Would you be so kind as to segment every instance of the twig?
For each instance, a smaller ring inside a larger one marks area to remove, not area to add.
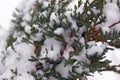
[[[120,23],[120,21],[117,22],[107,27],[109,27],[110,28]]]

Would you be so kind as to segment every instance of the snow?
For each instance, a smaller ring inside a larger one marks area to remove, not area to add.
[[[15,48],[16,51],[19,55],[20,56],[25,59],[27,59],[31,57],[33,55],[34,51],[34,46],[31,44],[23,43],[21,43],[15,46]],[[20,52],[23,51],[25,52]],[[27,48],[27,49],[26,50],[26,48]],[[29,51],[28,52],[28,50],[29,50]],[[26,55],[27,55],[27,56],[26,57]]]
[[[90,57],[91,56],[97,53],[97,55],[101,55],[103,51],[103,48],[97,46],[93,46],[87,50],[87,53]]]
[[[32,76],[28,74],[25,74],[25,73],[21,75],[14,79],[17,80],[34,80],[36,79]]]
[[[55,34],[60,35],[63,33],[64,33],[64,28],[60,28],[62,27],[58,28],[54,31]]]
[[[103,33],[110,32],[110,28],[109,27],[108,28],[109,24],[105,23],[102,28]]]
[[[6,57],[4,63],[5,70],[2,74],[1,77],[5,77],[9,78],[13,75],[15,75],[10,72],[11,69],[15,70],[17,67],[17,73],[19,74],[28,73],[26,72],[31,72],[31,70],[35,70],[35,65],[34,67],[35,63],[33,63],[27,60],[31,58],[32,55],[33,57],[34,47],[35,46],[30,45],[25,44],[27,43],[22,43],[17,45],[16,44],[15,51],[13,51],[13,50],[10,46],[7,50],[7,52]]]
[[[31,33],[31,27],[29,26],[25,26],[25,32],[29,34]]]
[[[77,7],[78,3],[77,5],[78,1],[79,0],[73,0],[72,3],[71,3],[65,8],[68,9],[72,10],[70,9],[74,10],[74,6],[76,5]]]
[[[8,33],[7,32],[5,28],[4,30],[3,26],[2,28],[0,24],[0,75],[2,75],[5,70],[4,63],[2,62],[4,58],[5,54],[4,52],[6,44],[6,41]]]
[[[39,27],[38,25],[32,25],[33,28],[39,32],[34,34],[31,36],[32,41],[33,40],[34,41],[38,41],[42,40],[42,35],[43,35],[42,31]],[[33,32],[31,31],[32,27],[29,32],[29,28],[32,26],[30,26],[26,29],[28,29],[28,31],[27,33],[31,32],[29,33]]]
[[[106,0],[106,2],[118,3],[117,2],[117,0]]]
[[[31,19],[31,15],[28,13],[23,16],[23,20],[27,21],[28,23]]]
[[[96,44],[96,42],[94,41],[89,41],[87,44],[90,46],[95,46]]]
[[[62,61],[56,68],[55,70],[61,74],[62,76],[62,77],[66,78],[70,76],[69,73],[70,69],[71,71],[71,66],[70,65],[66,66],[64,66],[65,61]]]
[[[8,33],[7,30],[5,28],[1,27],[1,25],[0,25],[0,53],[1,53],[2,51],[4,51],[4,48],[6,46],[6,39],[7,39]],[[0,55],[2,55],[2,54],[0,54]],[[1,56],[0,57],[1,57]]]
[[[42,54],[41,53],[41,58],[43,58],[47,57],[55,61],[55,59],[56,61],[59,56],[60,58],[60,53],[59,55],[61,47],[60,45],[63,45],[61,43],[52,38],[49,38],[45,40],[44,45],[42,48],[41,52]]]
[[[115,26],[113,29],[108,28],[109,26],[119,21],[120,19],[120,15],[119,17],[120,13],[119,8],[116,3],[112,3],[108,2],[105,6],[104,4],[103,13],[104,13],[106,17],[106,21],[102,28],[103,32],[109,32],[109,31],[114,29],[114,28],[119,31],[120,29],[120,27],[118,27],[119,25],[120,24],[116,25]]]
[[[92,56],[95,54],[100,55],[102,54],[103,50],[107,47],[105,43],[101,43],[101,42],[96,43],[95,41],[91,41],[86,44],[88,44],[90,48],[88,49],[87,50],[87,55]]]
[[[73,12],[76,5],[78,7],[77,12],[81,12],[80,13],[84,10],[82,9],[84,4],[82,4],[79,8],[78,5],[78,1],[80,0],[74,0],[65,8],[68,10],[73,10]],[[87,0],[82,0],[83,3],[87,2],[85,1]],[[91,1],[93,0],[89,0]]]
[[[64,57],[67,61],[69,58],[69,53],[74,51],[74,49],[72,47],[68,46],[67,46],[66,50],[64,50],[63,58]]]
[[[31,36],[31,39],[34,41],[38,41],[42,40],[42,33],[36,33],[35,35]]]
[[[113,27],[110,29],[112,30],[116,29],[114,30],[119,31],[120,31],[120,23],[118,24],[117,24]]]
[[[28,26],[29,25],[25,22],[23,22],[21,23],[22,27]]]
[[[110,64],[111,65],[119,65],[120,63],[120,56],[119,52],[120,54],[120,49],[113,48],[115,49],[112,51],[110,49],[106,55],[106,58],[104,58],[112,61]]]
[[[54,20],[58,25],[60,23],[59,18],[57,13],[53,12],[50,17],[50,23],[54,23]]]
[[[28,13],[31,9],[32,8],[34,7],[34,4],[36,0],[24,0],[18,5],[18,9],[24,13],[24,14]],[[27,3],[26,4],[26,2],[27,2]]]
[[[50,77],[50,80],[58,80],[54,77]]]
[[[67,11],[64,13],[71,24],[71,28],[74,28],[76,31],[78,28],[78,27],[75,20],[72,20],[74,19],[70,16],[74,13],[70,11]]]
[[[103,11],[106,16],[106,22],[110,23],[108,24],[114,24],[112,23],[118,22],[120,17],[119,16],[120,14],[119,9],[116,3],[108,3],[104,6]]]
[[[43,1],[44,8],[45,7],[47,7],[50,2],[50,0],[47,0]],[[42,0],[39,0],[40,3]]]
[[[35,80],[32,76],[27,73],[27,72],[31,72],[31,70],[35,70],[35,63],[33,63],[27,60],[31,58],[32,55],[33,57],[34,50],[34,46],[29,44],[23,43],[17,44],[19,43],[14,44],[15,51],[11,48],[13,47],[8,47],[6,51],[5,52],[6,41],[8,33],[8,31],[2,28],[0,28],[1,33],[0,36],[1,41],[0,42],[0,48],[1,46],[0,51],[0,79],[4,79],[6,78],[10,79],[13,75],[14,76],[16,75],[12,73],[11,70],[12,68],[12,70],[16,70],[17,68],[17,73],[18,73],[16,77],[15,76],[15,80]],[[22,74],[20,77],[19,74]]]
[[[88,78],[88,80],[119,80],[120,78],[120,74],[118,74],[114,72],[110,71],[107,71],[105,72],[100,73],[96,72],[95,71],[94,76],[90,76],[86,78]]]

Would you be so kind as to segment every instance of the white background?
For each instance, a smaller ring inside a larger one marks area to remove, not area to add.
[[[0,0],[0,25],[1,23],[2,27],[7,28],[9,27],[9,23],[11,18],[12,18],[12,14],[15,9],[22,0]]]

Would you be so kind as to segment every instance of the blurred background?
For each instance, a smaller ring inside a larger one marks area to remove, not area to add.
[[[19,4],[22,0],[0,0],[0,25],[5,28],[6,28],[7,30],[10,25],[10,21],[12,18],[12,14],[14,10],[15,12],[15,9]]]

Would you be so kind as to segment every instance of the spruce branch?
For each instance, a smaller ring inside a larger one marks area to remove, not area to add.
[[[107,65],[108,66],[105,65],[100,67],[103,67],[103,71],[113,71],[119,74],[120,74],[120,69],[117,68],[120,68],[120,64],[118,65],[111,65],[113,66]]]
[[[93,26],[90,30],[90,32],[85,38],[87,42],[94,40],[97,41],[105,42],[104,36],[103,38],[100,34],[100,30],[96,28],[96,21],[95,21]]]

